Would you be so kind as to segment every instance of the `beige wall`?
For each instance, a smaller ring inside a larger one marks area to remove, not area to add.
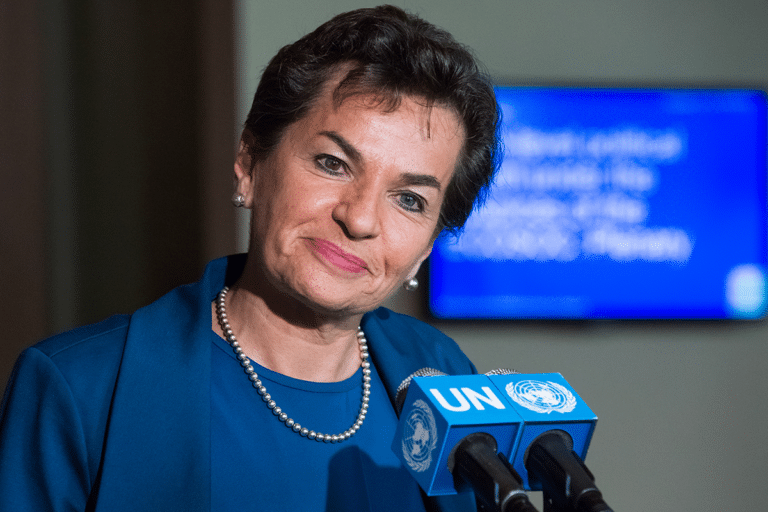
[[[600,417],[587,461],[607,499],[616,511],[677,511],[761,510],[768,499],[763,470],[768,466],[768,447],[764,442],[768,413],[763,372],[768,360],[768,322],[550,322],[435,323],[457,340],[482,371],[503,366],[526,372],[561,372]],[[449,30],[460,40],[472,47],[497,79],[502,82],[631,84],[768,86],[768,3],[763,0],[506,0],[423,0],[394,2]],[[375,2],[335,0],[314,4],[293,0],[271,3],[240,0],[238,7],[238,110],[242,119],[260,70],[279,47],[292,41],[336,13]],[[414,297],[395,299],[395,308],[423,313],[423,307]]]

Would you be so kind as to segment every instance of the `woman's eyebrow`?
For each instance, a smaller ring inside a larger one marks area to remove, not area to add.
[[[322,131],[318,134],[328,138],[338,145],[343,152],[351,159],[358,163],[360,163],[363,159],[362,154],[350,143],[335,131]]]
[[[442,189],[441,184],[437,178],[431,175],[426,174],[404,173],[399,176],[404,186],[426,186],[434,188],[439,192]]]
[[[439,192],[442,188],[441,184],[437,178],[431,175],[405,172],[399,176],[402,186],[427,186],[435,189]],[[324,136],[332,140],[349,158],[358,163],[363,162],[363,156],[353,145],[338,133],[334,131],[320,131],[319,135]]]

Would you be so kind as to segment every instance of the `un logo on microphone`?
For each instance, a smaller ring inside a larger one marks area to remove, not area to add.
[[[426,471],[432,464],[432,454],[437,445],[437,430],[434,416],[432,411],[427,403],[420,399],[413,402],[413,408],[407,418],[403,429],[402,446],[402,451],[405,461],[412,470],[418,472]]]
[[[549,413],[553,412],[566,413],[573,411],[576,406],[577,402],[576,398],[573,393],[563,386],[557,383],[550,381],[525,380],[517,382],[511,382],[506,385],[505,390],[512,400],[523,407],[538,413]]]

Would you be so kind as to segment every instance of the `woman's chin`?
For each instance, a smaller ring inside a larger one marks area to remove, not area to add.
[[[309,308],[318,314],[325,316],[340,317],[348,317],[357,315],[361,315],[378,307],[380,301],[363,301],[364,297],[354,296],[349,297],[320,294],[314,294],[304,297],[303,303]]]
[[[387,294],[370,292],[355,286],[351,282],[341,283],[332,281],[323,283],[313,282],[312,286],[298,287],[293,291],[305,306],[319,314],[329,316],[340,317],[360,315],[377,308],[387,298]]]

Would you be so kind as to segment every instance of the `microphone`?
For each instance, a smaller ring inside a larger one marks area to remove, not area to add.
[[[447,466],[450,454],[461,439],[475,432],[484,432],[497,439],[499,451],[506,456],[527,490],[544,490],[553,510],[570,510],[587,512],[607,512],[611,510],[602,499],[600,492],[594,484],[594,478],[583,462],[598,419],[560,374],[517,374],[510,370],[494,370],[487,375],[445,376],[440,378],[412,377],[406,385],[407,397],[402,397],[402,409],[393,447],[394,451],[428,495],[454,494],[456,490],[450,471]]]
[[[529,472],[542,482],[547,512],[613,512],[604,500],[594,481],[594,477],[582,460],[572,449],[572,439],[562,431],[552,430],[538,437],[530,446],[526,455],[525,464]]]
[[[503,451],[510,451],[515,446],[522,419],[503,401],[486,375],[448,376],[436,370],[425,368],[407,377],[398,388],[396,404],[400,418],[392,448],[428,496],[453,494],[467,486],[473,488],[477,500],[487,507],[506,512],[536,512],[523,489],[521,478],[509,464],[505,456],[497,451],[500,443]]]
[[[448,460],[448,467],[459,487],[464,487],[467,483],[475,492],[476,500],[485,506],[481,510],[491,509],[503,512],[538,512],[530,502],[522,484],[521,478],[509,464],[505,456],[497,451],[496,440],[489,434],[482,432],[475,432],[464,437],[452,450]]]
[[[559,373],[544,374],[522,374],[492,375],[488,377],[523,420],[518,445],[509,456],[511,464],[522,477],[525,488],[529,490],[544,490],[549,511],[613,512],[603,500],[601,493],[595,484],[593,475],[583,463],[598,419]]]

